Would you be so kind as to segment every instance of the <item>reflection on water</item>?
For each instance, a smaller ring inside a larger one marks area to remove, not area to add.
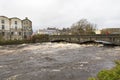
[[[120,59],[120,47],[108,48],[101,45],[84,45],[65,43],[38,43],[34,44],[30,44],[14,45],[0,46],[0,76],[1,80],[87,80],[87,78],[91,76],[95,76],[99,70],[100,71],[102,69],[109,69],[114,66],[114,60]]]

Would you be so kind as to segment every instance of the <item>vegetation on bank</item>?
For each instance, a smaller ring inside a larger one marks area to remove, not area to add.
[[[90,78],[87,80],[120,80],[120,59],[119,61],[115,61],[116,65],[115,67],[109,70],[103,70],[98,73],[96,78]]]
[[[0,39],[0,45],[14,45],[18,44],[31,43],[37,43],[38,42],[39,43],[44,42],[48,42],[49,40],[49,35],[36,35],[32,36],[30,39],[18,40],[8,40]]]
[[[49,35],[45,34],[40,35],[42,34],[39,34],[32,36],[31,40],[33,43],[38,42],[48,42],[49,40]]]

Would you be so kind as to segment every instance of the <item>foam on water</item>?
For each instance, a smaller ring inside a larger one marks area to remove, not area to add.
[[[0,55],[0,78],[3,79],[14,79],[19,80],[20,76],[21,78],[21,80],[43,80],[47,80],[49,79],[45,77],[48,77],[55,76],[48,80],[69,80],[71,78],[67,79],[66,78],[64,75],[71,73],[74,79],[72,80],[76,80],[80,79],[83,80],[87,80],[88,76],[90,77],[91,75],[94,76],[101,70],[104,69],[112,68],[114,66],[114,62],[113,61],[117,59],[120,59],[120,47],[109,48],[105,47],[101,47],[101,45],[82,45],[70,43],[38,43],[34,44],[25,44],[17,45],[1,46],[0,49],[0,54],[4,54],[2,55]],[[80,77],[84,77],[84,79],[82,78]]]

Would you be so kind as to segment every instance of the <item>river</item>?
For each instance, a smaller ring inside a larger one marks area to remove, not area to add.
[[[68,43],[38,43],[34,44],[30,44],[12,45],[0,46],[0,80],[87,80],[88,77],[96,76],[96,75],[100,70],[105,69],[109,69],[115,66],[114,61],[120,59],[120,47],[105,47],[101,45],[83,45]]]

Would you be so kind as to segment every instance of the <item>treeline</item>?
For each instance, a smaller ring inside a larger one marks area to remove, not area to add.
[[[72,34],[76,35],[87,34],[95,34],[95,31],[97,27],[96,24],[91,23],[86,20],[88,19],[81,19],[81,20],[71,26],[71,30]]]
[[[64,28],[61,30],[61,34],[64,35],[82,35],[95,34],[96,28],[97,30],[97,25],[90,22],[86,19],[82,19],[72,25],[70,28]]]

